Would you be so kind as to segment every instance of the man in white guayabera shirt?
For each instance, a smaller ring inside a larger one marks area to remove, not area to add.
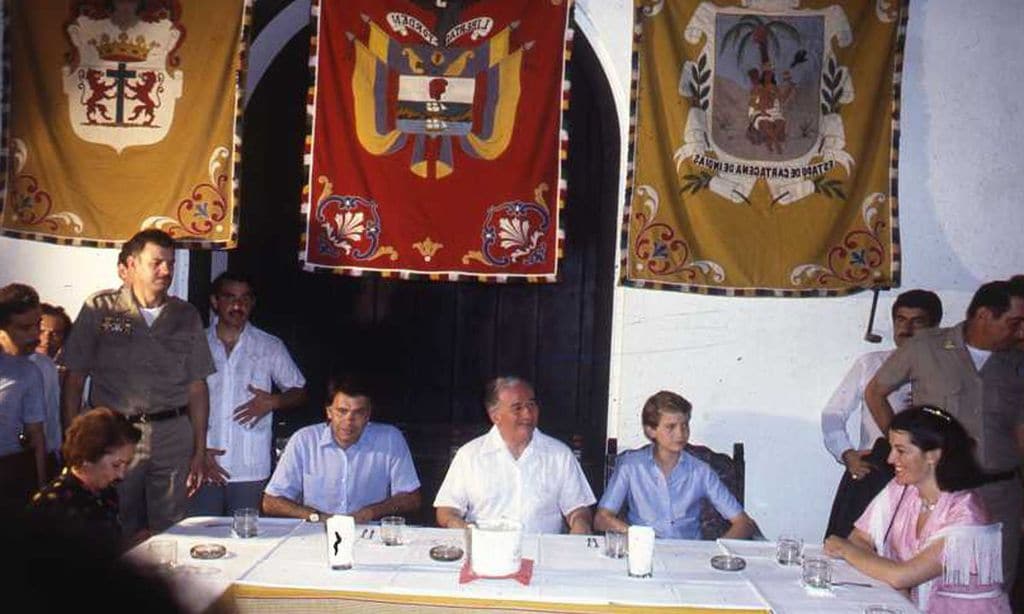
[[[457,451],[434,502],[438,524],[443,527],[460,528],[470,522],[505,519],[520,522],[525,532],[558,533],[563,532],[563,522],[573,534],[590,534],[593,516],[590,507],[596,500],[581,468],[568,446],[536,429],[540,409],[532,385],[519,377],[499,377],[488,384],[484,399],[488,414],[494,425],[488,433],[471,441]]]
[[[210,410],[207,444],[209,449],[224,451],[219,463],[230,476],[225,483],[207,482],[190,501],[189,515],[231,516],[238,508],[259,508],[263,491],[271,471],[272,428],[274,412],[300,407],[305,400],[305,379],[280,339],[256,327],[249,321],[255,301],[253,283],[243,275],[229,271],[217,277],[212,284],[211,305],[217,316],[205,333],[218,372],[207,377],[210,399]]]

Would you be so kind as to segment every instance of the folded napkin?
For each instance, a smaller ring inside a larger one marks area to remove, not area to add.
[[[521,559],[521,564],[519,570],[515,573],[504,576],[499,576],[495,577],[489,576],[479,576],[472,571],[468,558],[466,559],[460,571],[459,584],[464,584],[481,578],[490,579],[513,579],[525,586],[530,584],[532,577],[534,561],[526,558]]]

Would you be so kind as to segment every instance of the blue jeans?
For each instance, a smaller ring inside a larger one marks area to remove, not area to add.
[[[204,484],[194,496],[188,501],[188,516],[231,516],[236,509],[245,508],[260,508],[263,490],[268,480],[256,480],[258,481],[230,482],[224,485],[210,484]]]

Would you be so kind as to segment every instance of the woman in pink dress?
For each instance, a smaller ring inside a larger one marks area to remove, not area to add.
[[[844,559],[860,571],[898,589],[907,590],[918,607],[927,614],[1011,614],[1008,598],[1002,588],[1001,525],[992,524],[979,496],[971,490],[985,482],[986,478],[973,456],[973,443],[961,424],[947,412],[933,407],[922,406],[903,411],[893,418],[888,436],[892,449],[887,461],[895,467],[895,477],[871,503],[857,522],[848,540],[832,535],[825,540],[825,553]]]

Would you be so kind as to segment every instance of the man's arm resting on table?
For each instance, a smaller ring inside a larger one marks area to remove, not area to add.
[[[730,519],[730,528],[721,537],[735,539],[748,539],[755,533],[755,524],[751,518],[744,511]]]
[[[594,519],[594,528],[598,531],[614,531],[627,532],[630,525],[620,518],[611,510],[598,506]]]
[[[46,449],[45,442],[44,427],[42,422],[36,423],[28,423],[23,426],[28,439],[29,445],[33,451],[33,455],[36,472],[37,484],[40,488],[46,484]]]
[[[869,383],[865,389],[864,394],[864,398],[872,416],[882,432],[886,433],[894,415],[894,411],[888,400],[888,395],[898,388],[899,384],[891,386],[884,386],[879,383],[876,376]]]
[[[66,373],[65,380],[61,390],[61,413],[63,424],[63,429],[67,429],[72,419],[80,413],[82,405],[84,386],[87,374],[79,371],[69,370]]]
[[[464,519],[464,515],[461,510],[454,508],[441,506],[436,508],[436,514],[437,524],[443,528],[465,528],[467,524]]]
[[[313,513],[319,514],[322,519],[331,515],[313,508],[299,504],[287,498],[272,495],[268,493],[264,492],[262,497],[261,508],[262,513],[267,516],[286,517],[296,518],[304,520],[308,519],[309,515]]]
[[[566,520],[571,534],[583,534],[587,535],[593,533],[593,515],[589,506],[581,506],[569,512],[566,516]]]
[[[385,516],[398,515],[404,513],[417,511],[421,504],[421,498],[420,489],[409,492],[398,493],[384,500],[364,507],[353,514],[356,523],[364,523],[381,518]]]

